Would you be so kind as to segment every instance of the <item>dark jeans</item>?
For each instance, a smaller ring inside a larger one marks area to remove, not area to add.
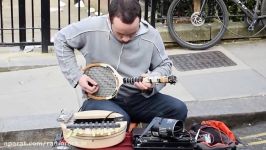
[[[158,93],[149,98],[146,98],[141,95],[134,95],[133,97],[121,99],[103,100],[102,101],[89,99],[84,102],[81,111],[88,110],[107,110],[117,112],[123,115],[128,122],[129,123],[132,121],[137,122],[141,122],[148,123],[155,117],[159,117],[170,118],[185,121],[187,114],[188,111],[186,106],[185,103],[171,96],[159,93]]]

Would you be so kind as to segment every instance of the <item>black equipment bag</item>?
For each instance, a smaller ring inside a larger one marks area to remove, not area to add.
[[[222,122],[220,121],[215,121],[212,120],[208,121],[204,121],[200,124],[195,124],[190,128],[189,132],[193,137],[195,142],[196,142],[195,146],[195,150],[236,150],[236,145],[239,143],[233,139],[232,140],[232,136],[235,137],[228,127]],[[205,122],[218,123],[218,125],[223,126],[223,129],[218,127],[211,124],[210,125],[206,124],[203,123]],[[231,138],[230,136],[228,133],[231,133]]]
[[[183,125],[184,127],[183,122],[178,120],[165,118],[155,117],[151,122],[145,129],[141,128],[137,128],[133,129],[132,134],[133,132],[133,146],[135,150],[194,150],[194,143],[192,138],[188,132],[184,130]]]

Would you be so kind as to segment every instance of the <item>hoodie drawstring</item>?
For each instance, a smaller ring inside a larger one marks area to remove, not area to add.
[[[120,54],[118,60],[118,61],[116,68],[116,72],[118,70],[121,59],[121,54],[122,56],[124,44],[122,44],[122,46],[120,50]]]

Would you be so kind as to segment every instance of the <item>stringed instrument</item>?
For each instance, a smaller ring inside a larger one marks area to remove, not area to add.
[[[121,85],[126,83],[133,84],[135,83],[133,82],[138,82],[159,83],[166,83],[175,84],[177,79],[176,80],[176,76],[170,75],[172,76],[161,76],[145,77],[141,77],[123,78],[113,67],[108,64],[102,63],[93,63],[95,64],[90,64],[86,66],[83,70],[85,74],[94,80],[98,84],[99,88],[99,90],[95,93],[87,96],[89,97],[96,100],[106,100],[111,99],[116,96],[118,92]]]
[[[127,125],[127,121],[124,121],[122,115],[118,113],[110,111],[102,110],[91,110],[89,111],[85,111],[74,113],[70,121],[65,122],[61,122],[61,128],[63,132],[64,140],[69,144],[76,147],[82,148],[93,149],[110,147],[115,145],[123,141],[125,137],[126,133]]]

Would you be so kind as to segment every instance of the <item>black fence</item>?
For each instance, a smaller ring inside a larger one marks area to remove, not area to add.
[[[48,52],[48,46],[53,45],[53,37],[57,31],[69,24],[80,20],[83,18],[93,15],[101,15],[107,13],[110,0],[1,0],[0,7],[0,46],[19,46],[22,51],[26,46],[31,45],[41,45],[43,54]],[[160,22],[165,23],[167,10],[172,1],[173,0],[139,0],[143,7],[144,19],[151,23],[155,27],[155,22]],[[231,4],[229,0],[224,0],[228,7],[232,20],[239,20],[239,16],[243,18],[243,13],[239,12],[237,6]],[[254,0],[245,0],[249,5],[253,6]],[[237,19],[232,18],[233,17]]]
[[[99,15],[107,13],[108,7],[111,0],[15,0],[1,0],[0,7],[0,46],[19,46],[22,51],[26,46],[31,45],[41,45],[43,54],[48,52],[48,46],[53,45],[53,37],[56,32],[65,26],[73,22],[79,21],[79,20],[88,16],[95,15]],[[155,27],[155,12],[156,8],[157,0],[141,0],[144,7],[144,18],[150,22]],[[149,18],[149,11],[151,16]]]

